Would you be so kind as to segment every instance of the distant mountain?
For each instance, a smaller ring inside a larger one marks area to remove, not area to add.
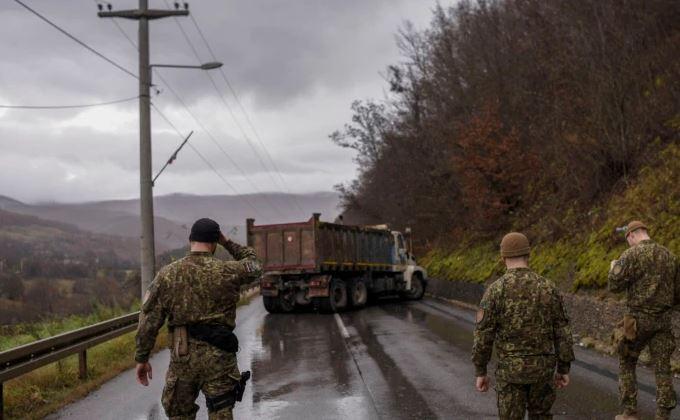
[[[98,234],[81,230],[75,226],[60,222],[46,220],[33,216],[0,210],[0,259],[3,263],[3,267],[17,267],[29,264],[34,271],[80,270],[86,266],[93,266],[101,264],[109,268],[136,265],[139,258],[139,242],[133,239],[114,235]]]
[[[209,217],[218,221],[224,231],[237,240],[245,241],[245,220],[252,217],[256,219],[256,223],[280,223],[306,220],[315,212],[322,213],[322,219],[332,221],[338,214],[339,196],[335,193],[325,192],[306,194],[291,194],[269,193],[235,196],[174,194],[156,197],[154,201],[156,241],[158,253],[183,246],[187,243],[189,227],[197,218]],[[102,201],[71,204],[52,203],[36,204],[26,204],[5,196],[0,196],[0,209],[70,224],[91,232],[137,238],[140,232],[139,219],[139,203],[138,199]]]

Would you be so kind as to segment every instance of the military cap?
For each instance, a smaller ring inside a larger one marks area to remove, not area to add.
[[[648,228],[643,222],[636,220],[630,222],[627,226],[626,233],[626,238],[632,232],[636,230],[643,229],[647,230]]]
[[[220,227],[218,223],[211,219],[207,218],[203,218],[196,221],[191,228],[190,238],[189,236],[190,241],[210,243],[218,242],[220,234]]]
[[[517,232],[512,232],[505,235],[501,241],[500,248],[501,257],[505,258],[512,257],[517,257],[527,255],[530,253],[530,245],[528,239],[524,234]]]

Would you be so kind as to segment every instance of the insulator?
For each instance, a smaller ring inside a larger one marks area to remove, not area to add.
[[[174,5],[175,9],[179,9],[180,8],[180,4],[177,2],[175,2]]]
[[[111,3],[107,3],[107,7],[110,12],[112,10],[112,6]]]
[[[98,8],[99,11],[103,11],[103,5],[100,3],[97,4]]]
[[[189,8],[189,5],[186,1],[184,4],[185,11],[186,10],[190,9]]]

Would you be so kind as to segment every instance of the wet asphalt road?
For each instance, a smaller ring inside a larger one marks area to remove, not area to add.
[[[419,302],[387,302],[358,311],[344,313],[338,316],[315,314],[270,315],[263,309],[261,298],[238,310],[236,332],[242,342],[238,357],[240,370],[251,370],[253,376],[243,400],[235,409],[235,419],[480,419],[496,417],[495,392],[480,394],[473,390],[474,372],[469,360],[474,313],[429,298]],[[136,384],[133,371],[125,372],[83,400],[66,407],[51,419],[166,419],[159,401],[169,354],[165,350],[151,359],[155,374],[151,386],[145,388]],[[617,412],[616,360],[589,351],[579,350],[572,371],[572,384],[559,394],[554,409],[557,418],[590,419],[612,419]],[[647,369],[639,369],[639,400],[644,418],[653,417],[654,399],[653,377]],[[207,418],[203,397],[199,397],[199,419]]]

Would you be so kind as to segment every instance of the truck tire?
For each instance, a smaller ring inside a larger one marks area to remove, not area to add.
[[[423,280],[421,275],[417,273],[414,273],[411,282],[411,290],[404,292],[403,297],[410,300],[419,300],[423,298],[425,291],[425,283]]]
[[[278,303],[278,297],[276,296],[263,296],[263,301],[265,309],[270,313],[279,313],[280,309]]]
[[[338,312],[346,308],[348,300],[347,295],[347,289],[344,281],[337,279],[332,279],[329,288],[329,297],[315,298],[315,303],[319,311],[325,313],[333,313]]]
[[[290,296],[290,294],[287,296],[279,292],[278,301],[279,312],[285,313],[289,313],[294,311],[295,307],[295,302],[290,300],[293,299],[294,301],[294,296]]]
[[[366,285],[363,280],[354,280],[349,283],[348,298],[348,302],[351,307],[356,308],[361,308],[365,306],[368,300],[368,290]]]

